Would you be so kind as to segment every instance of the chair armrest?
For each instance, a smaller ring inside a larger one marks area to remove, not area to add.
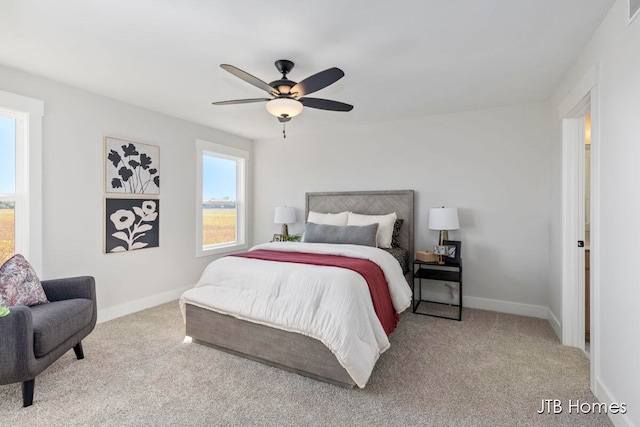
[[[79,277],[65,278],[59,279],[45,280],[41,281],[44,290],[48,300],[52,302],[77,298],[84,298],[96,301],[95,281],[93,277],[89,276],[81,276]]]
[[[17,381],[22,381],[15,379],[26,376],[32,370],[34,361],[33,342],[33,335],[32,314],[29,308],[24,306],[12,306],[8,315],[0,318],[0,384],[6,384]]]

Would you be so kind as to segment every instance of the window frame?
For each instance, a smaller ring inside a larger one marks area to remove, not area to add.
[[[250,156],[249,152],[245,150],[198,139],[196,143],[197,154],[196,177],[196,257],[202,257],[239,251],[248,248],[248,211],[247,207],[248,195],[248,175]],[[236,234],[236,242],[211,245],[204,246],[202,241],[203,231],[203,210],[202,206],[203,186],[203,160],[205,155],[236,161],[236,207],[237,211]]]
[[[0,194],[0,200],[14,202],[14,224],[15,230],[14,253],[21,253],[41,276],[44,275],[42,261],[42,118],[44,114],[44,101],[38,100],[7,92],[0,91],[0,114],[16,119],[16,159],[15,194]]]

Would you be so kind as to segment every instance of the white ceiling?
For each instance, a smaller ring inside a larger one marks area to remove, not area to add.
[[[290,59],[297,64],[288,77],[295,82],[335,65],[347,74],[336,83],[311,95],[353,104],[353,112],[339,113],[307,108],[287,125],[288,136],[330,127],[338,129],[391,120],[548,99],[566,71],[597,27],[615,0],[323,0],[319,1],[211,0],[1,0],[0,5],[0,64],[39,75],[139,106],[254,139],[280,137],[282,125],[265,111],[264,103],[213,107],[212,101],[262,97],[267,94],[222,70],[218,64],[229,63],[267,82],[281,78],[273,64],[276,59]]]

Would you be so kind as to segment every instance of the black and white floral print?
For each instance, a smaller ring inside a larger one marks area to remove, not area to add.
[[[160,181],[159,168],[159,147],[106,137],[105,141],[106,153],[106,163],[105,167],[107,192],[138,194],[159,194]]]
[[[131,199],[123,199],[107,198],[106,203],[106,233],[105,240],[107,253],[123,252],[132,250],[159,246],[159,200]]]

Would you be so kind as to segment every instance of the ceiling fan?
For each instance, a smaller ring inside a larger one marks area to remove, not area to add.
[[[301,113],[304,107],[333,111],[346,112],[353,110],[353,106],[342,102],[318,98],[307,97],[307,95],[320,90],[334,83],[345,75],[339,68],[333,67],[310,76],[298,83],[287,78],[287,74],[293,69],[294,65],[293,61],[281,59],[275,62],[275,66],[282,75],[282,78],[268,83],[234,66],[227,64],[221,64],[220,67],[237,77],[267,92],[273,98],[256,98],[213,102],[213,105],[224,105],[260,102],[266,102],[266,110],[277,118],[280,122],[285,123],[291,120],[291,118]]]

